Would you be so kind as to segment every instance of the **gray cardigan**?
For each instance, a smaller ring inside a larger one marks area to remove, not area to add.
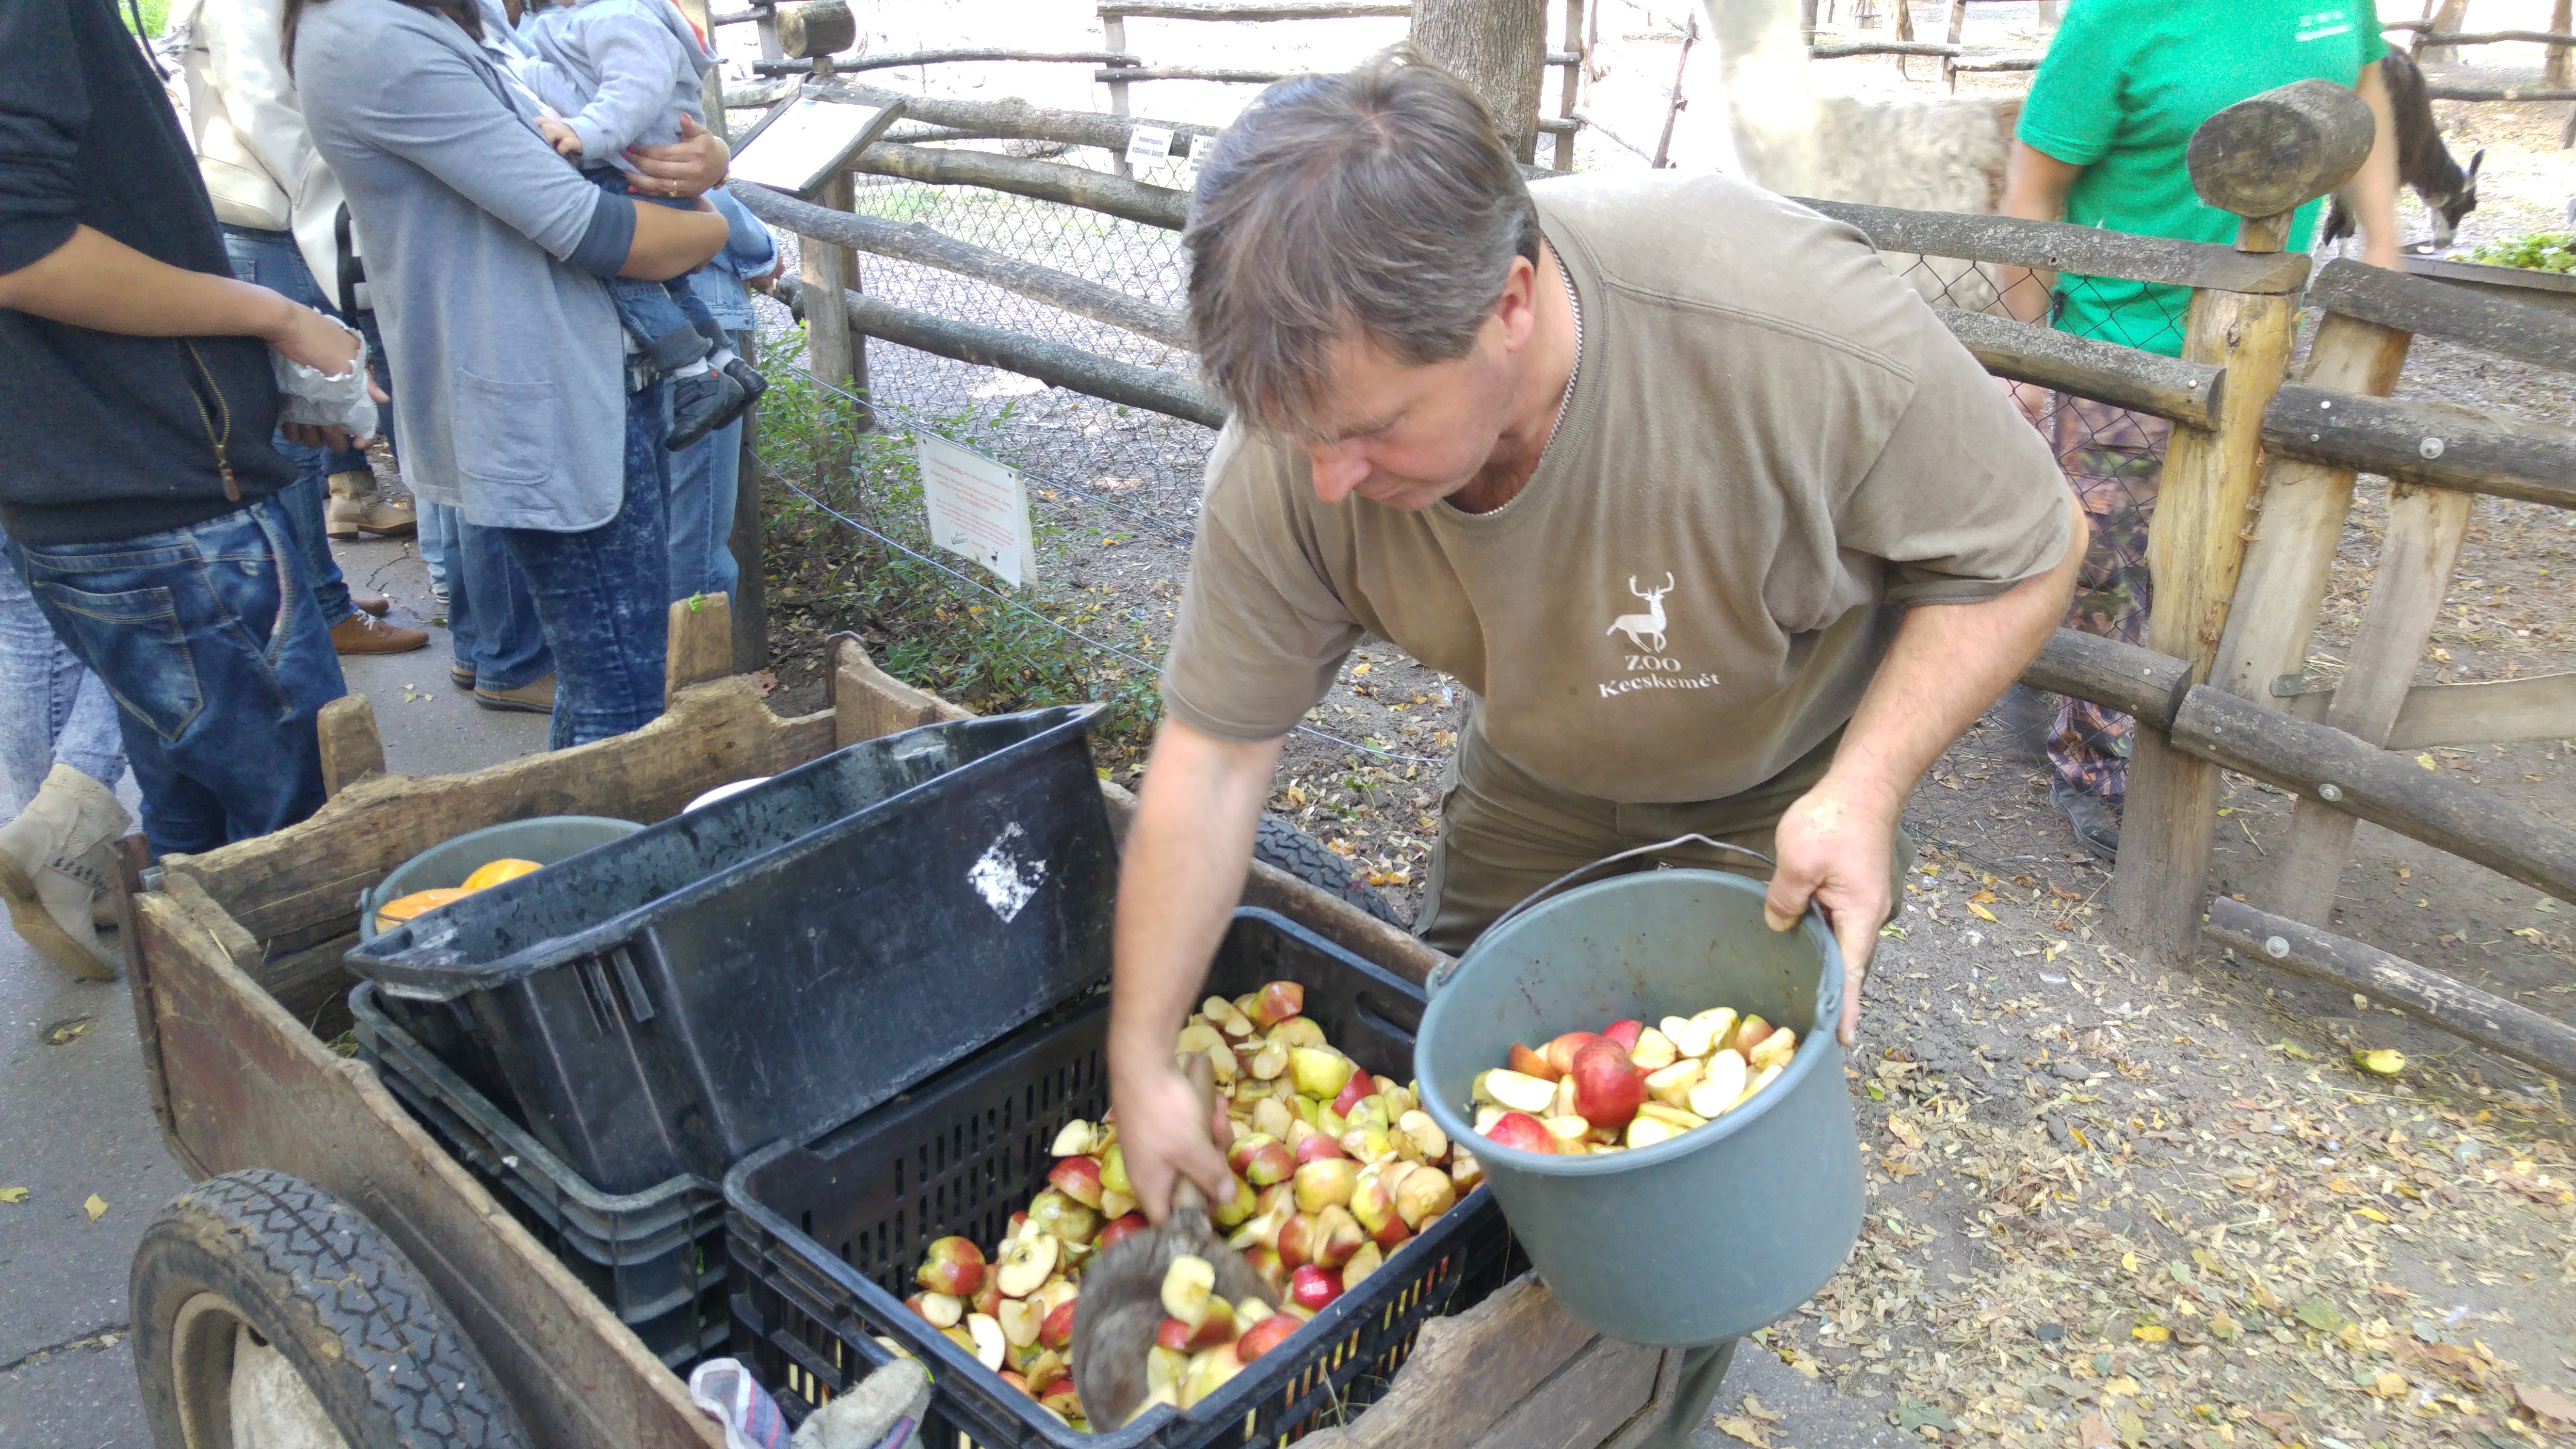
[[[624,335],[603,278],[615,274],[633,242],[634,202],[599,191],[545,143],[528,123],[533,97],[501,75],[495,58],[517,59],[516,42],[490,6],[483,46],[450,19],[391,0],[329,0],[301,11],[294,58],[299,94],[318,149],[344,184],[388,354],[406,479],[421,498],[459,508],[473,524],[564,532],[590,530],[615,518],[625,494]]]

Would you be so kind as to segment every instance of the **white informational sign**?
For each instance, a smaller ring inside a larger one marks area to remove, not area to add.
[[[794,101],[730,159],[730,176],[802,195],[814,190],[838,170],[867,138],[884,128],[882,108],[834,102],[807,95]]]
[[[1131,166],[1158,164],[1171,158],[1174,133],[1168,128],[1144,125],[1131,126],[1130,138],[1124,158]]]
[[[929,531],[934,542],[941,548],[981,564],[1015,589],[1035,577],[1034,542],[1024,482],[1019,472],[938,436],[922,433],[916,443]]]

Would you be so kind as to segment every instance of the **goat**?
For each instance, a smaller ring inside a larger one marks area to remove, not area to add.
[[[2398,144],[2398,179],[2416,193],[2431,214],[2434,248],[2439,250],[2450,246],[2460,220],[2477,207],[2476,181],[2485,151],[2477,150],[2465,170],[2454,161],[2442,140],[2420,70],[2405,52],[2391,50],[2380,61]],[[2341,193],[2335,195],[2317,243],[2321,248],[2353,235],[2356,225]]]

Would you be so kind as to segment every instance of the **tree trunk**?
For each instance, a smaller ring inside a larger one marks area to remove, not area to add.
[[[2463,30],[2469,0],[2441,0],[2438,10],[2431,18],[2429,30],[2418,32],[2413,47],[2413,57],[2421,66],[2451,66],[2458,64],[2459,52],[2457,47],[2435,43],[2440,33],[2456,33]]]
[[[1533,162],[1546,53],[1546,0],[1416,0],[1410,36],[1430,59],[1459,76],[1486,106],[1514,154],[1523,162]]]
[[[2576,84],[2576,64],[2571,64],[2571,46],[2553,45],[2548,48],[2544,85],[2555,88],[2565,88]],[[2548,29],[2555,34],[2568,34],[2576,24],[2576,0],[2555,0]]]
[[[2053,35],[2059,26],[2060,6],[2057,0],[2038,0],[2037,13],[2037,23],[2041,35]]]

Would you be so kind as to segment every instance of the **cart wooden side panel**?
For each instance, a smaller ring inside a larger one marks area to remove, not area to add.
[[[149,1000],[169,1108],[168,1133],[197,1176],[255,1166],[289,1172],[334,1193],[369,1218],[407,1253],[449,1306],[540,1443],[574,1449],[722,1449],[722,1435],[688,1402],[683,1385],[595,1297],[409,1117],[366,1065],[337,1057],[231,963],[216,936],[168,894],[153,893],[137,901],[142,992]]]

